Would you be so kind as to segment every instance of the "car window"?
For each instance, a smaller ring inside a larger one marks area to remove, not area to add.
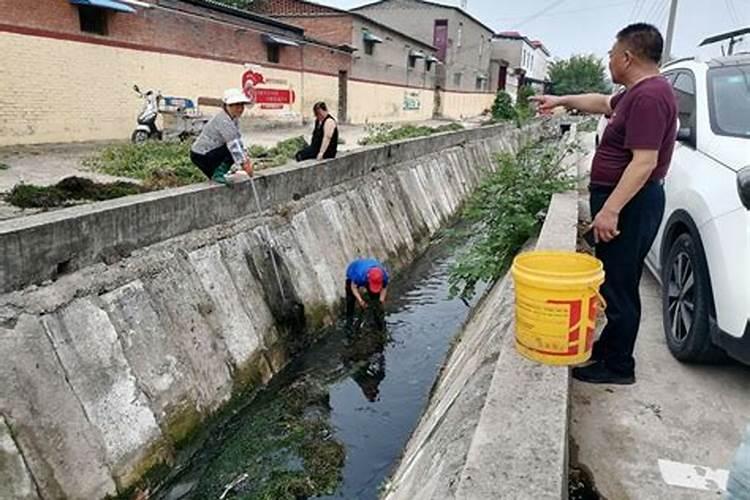
[[[664,78],[671,84],[673,84],[675,76],[676,76],[677,72],[673,71],[669,72],[663,73]]]
[[[696,100],[695,81],[691,73],[685,72],[679,72],[676,77],[673,84],[677,98],[678,104],[678,115],[680,123],[680,127],[684,128],[687,127],[695,128]]]
[[[709,111],[712,129],[716,134],[750,138],[750,65],[737,65],[710,69],[708,78],[709,90]]]

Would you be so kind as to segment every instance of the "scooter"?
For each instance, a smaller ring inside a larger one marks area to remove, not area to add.
[[[131,142],[140,143],[150,139],[163,140],[171,140],[176,139],[182,141],[199,135],[205,125],[210,120],[200,113],[191,99],[186,98],[163,96],[160,91],[149,90],[142,92],[136,84],[133,88],[144,101],[144,106],[137,118],[138,125],[131,135]],[[163,130],[159,130],[156,124],[156,120],[159,114],[165,117],[165,125]]]
[[[162,139],[162,134],[156,125],[156,121],[159,111],[159,102],[162,97],[160,91],[147,90],[144,94],[137,85],[133,85],[133,90],[145,101],[143,108],[137,118],[137,125],[131,136],[132,143],[142,143],[149,139]]]

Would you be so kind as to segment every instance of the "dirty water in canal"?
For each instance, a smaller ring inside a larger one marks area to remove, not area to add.
[[[470,311],[470,304],[448,295],[449,268],[458,249],[446,237],[433,242],[429,249],[410,266],[393,278],[389,288],[385,332],[376,330],[366,318],[361,328],[353,333],[346,332],[341,321],[320,341],[301,354],[248,405],[211,431],[203,446],[155,497],[164,500],[193,499],[375,499],[396,463],[428,400],[430,391],[453,341]]]

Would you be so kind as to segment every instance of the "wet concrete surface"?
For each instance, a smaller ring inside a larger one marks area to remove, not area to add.
[[[345,456],[338,486],[317,498],[338,499],[376,499],[381,486],[394,466],[429,397],[430,390],[453,339],[470,311],[469,304],[448,297],[448,274],[454,250],[448,242],[442,241],[432,245],[428,251],[391,282],[386,310],[386,331],[378,333],[366,321],[361,330],[351,333],[340,326],[333,329],[324,340],[310,348],[274,381],[270,390],[282,393],[302,380],[323,388],[327,396],[326,407],[312,406],[303,412],[324,419],[332,438],[343,446]],[[208,439],[207,444],[169,486],[161,489],[159,498],[177,499],[200,498],[198,492],[221,491],[218,483],[229,483],[228,478],[242,478],[250,470],[242,464],[260,463],[288,452],[277,449],[261,451],[252,447],[245,447],[250,456],[242,456],[242,449],[232,445],[236,440],[243,439],[243,428],[252,424],[271,405],[277,404],[271,394],[258,403],[250,405],[213,433],[221,439]],[[264,472],[267,477],[299,469],[303,460],[285,457],[284,462],[273,474]],[[228,489],[224,498],[259,498],[239,483],[235,488]],[[247,477],[240,482],[253,482],[254,477]]]
[[[641,286],[643,313],[636,353],[636,384],[632,386],[591,385],[572,381],[571,436],[578,448],[577,459],[592,475],[596,487],[606,500],[670,499],[677,500],[721,498],[720,484],[711,479],[710,469],[721,471],[728,469],[745,427],[750,420],[750,368],[730,361],[722,365],[708,366],[682,364],[671,356],[667,348],[662,327],[660,287],[654,278],[646,271]],[[695,481],[704,489],[675,486],[667,483],[680,483],[679,465],[660,471],[659,460],[688,465],[685,469],[702,480]]]

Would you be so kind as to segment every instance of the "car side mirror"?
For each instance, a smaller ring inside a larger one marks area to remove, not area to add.
[[[138,93],[140,93],[140,90],[138,85],[136,84],[133,85],[133,90]]]
[[[692,143],[693,137],[693,132],[692,128],[688,127],[682,127],[678,129],[677,136],[677,141],[683,142],[687,142]]]

